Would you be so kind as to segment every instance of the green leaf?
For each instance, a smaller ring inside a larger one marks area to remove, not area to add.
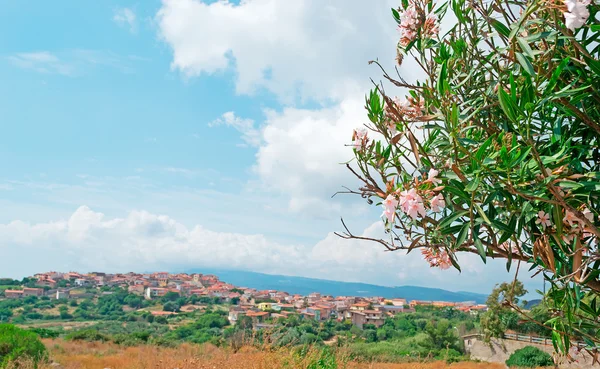
[[[487,260],[486,255],[486,251],[480,239],[479,238],[475,238],[474,242],[475,246],[477,249],[480,256],[484,263],[486,263]]]
[[[392,146],[390,145],[388,145],[383,152],[382,156],[387,160],[389,157],[391,152]]]
[[[499,21],[495,19],[490,19],[491,24],[494,29],[500,34],[506,37],[509,37],[510,33],[510,32],[509,28]]]
[[[517,40],[523,52],[528,56],[533,59],[534,57],[534,55],[533,51],[530,46],[528,41],[525,39],[521,37],[517,37]]]
[[[584,58],[586,62],[590,68],[595,74],[600,76],[600,62],[591,58],[584,56]]]
[[[503,231],[502,235],[497,243],[501,244],[508,240],[515,232],[515,230],[517,222],[517,217],[514,213],[509,222],[509,223]]]
[[[468,235],[468,234],[470,227],[470,223],[465,223],[462,227],[457,237],[455,245],[455,249],[458,249],[465,241]]]
[[[502,109],[506,115],[511,121],[515,123],[517,122],[517,118],[516,105],[512,99],[504,89],[500,87],[498,90],[498,94],[500,105]]]
[[[391,8],[393,16],[396,21],[396,22],[400,23],[401,21],[400,16],[398,12],[395,8]]]
[[[453,255],[449,253],[450,259],[453,266],[460,272],[461,272],[461,268],[460,267],[456,261]]]
[[[532,76],[535,76],[535,71],[533,66],[527,57],[522,54],[517,52],[516,55],[518,61],[527,73]]]
[[[494,136],[490,136],[479,148],[476,153],[475,156],[478,161],[481,161],[484,156],[487,149],[491,144],[494,138]]]
[[[467,211],[460,211],[454,213],[448,217],[444,218],[444,220],[439,224],[439,228],[445,228],[452,224],[455,220],[463,216],[465,216],[469,214],[469,212]]]
[[[481,207],[477,203],[473,203],[473,205],[476,209],[482,218],[483,218],[484,222],[490,225],[491,225],[491,223],[487,216]]]
[[[571,58],[567,57],[566,56],[556,68],[553,72],[551,77],[545,89],[544,94],[545,95],[549,93],[555,87],[558,80],[561,74],[564,69],[568,64]]]
[[[469,182],[465,188],[465,191],[470,192],[472,192],[476,190],[480,182],[479,178],[477,177],[474,178],[474,179]]]
[[[447,76],[447,60],[446,60],[442,63],[438,77],[437,84],[437,88],[439,92],[442,96],[445,92],[445,87],[446,87],[445,83]]]

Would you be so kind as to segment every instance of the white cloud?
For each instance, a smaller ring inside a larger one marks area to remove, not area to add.
[[[16,221],[0,225],[0,251],[3,256],[2,274],[17,277],[49,269],[90,271],[103,270],[110,272],[141,271],[206,267],[241,268],[262,272],[350,281],[358,281],[389,285],[412,285],[435,286],[450,290],[489,291],[494,284],[512,278],[503,269],[503,263],[492,263],[491,267],[484,268],[477,256],[462,258],[463,274],[453,270],[444,271],[428,268],[417,252],[406,255],[384,252],[377,243],[354,240],[343,240],[331,233],[317,244],[308,246],[275,242],[258,233],[254,235],[229,232],[215,232],[198,225],[190,228],[165,215],[158,215],[143,211],[132,211],[125,218],[109,217],[82,205],[68,219],[34,224]],[[383,229],[379,222],[365,229],[364,236],[378,237]],[[24,262],[23,255],[37,255]]]
[[[341,212],[340,199],[330,200],[331,196],[345,185],[357,184],[341,163],[353,158],[352,151],[344,145],[350,143],[352,129],[365,123],[364,94],[370,87],[370,76],[381,74],[377,68],[368,65],[368,61],[378,58],[388,67],[393,66],[398,33],[390,9],[398,2],[389,0],[374,3],[357,0],[336,0],[324,4],[318,0],[283,2],[275,0],[246,0],[237,5],[225,0],[207,4],[198,0],[163,0],[163,5],[157,15],[160,34],[173,50],[172,68],[190,77],[234,69],[237,75],[236,88],[238,93],[253,94],[257,88],[266,88],[289,106],[281,110],[265,109],[265,120],[258,129],[253,121],[240,118],[229,112],[221,118],[220,123],[232,126],[240,131],[245,142],[258,147],[255,170],[260,177],[260,188],[269,188],[288,196],[288,208],[294,211],[311,211],[313,215],[329,211]],[[322,107],[313,109],[293,107],[297,98],[318,103]]]
[[[287,108],[280,112],[272,110],[267,111],[263,135],[263,143],[258,150],[255,170],[260,176],[263,182],[275,190],[281,191],[289,196],[289,209],[296,211],[310,210],[323,211],[332,206],[339,208],[338,204],[329,198],[344,185],[351,185],[356,183],[343,163],[352,157],[352,150],[345,145],[351,142],[352,129],[361,125],[364,120],[363,102],[358,99],[349,98],[334,107],[315,110]],[[354,196],[353,201],[363,201]]]
[[[136,16],[132,9],[126,8],[121,8],[116,10],[113,19],[116,23],[120,26],[128,27],[131,33],[137,33],[137,25]]]
[[[61,74],[59,75],[72,76],[74,73],[74,69],[72,65],[59,59],[56,55],[46,51],[39,51],[41,52],[19,53],[9,56],[8,59],[12,64],[20,68],[33,70],[40,73]]]
[[[130,58],[124,58],[110,51],[82,49],[73,49],[55,53],[47,51],[41,51],[21,53],[16,53],[7,57],[7,60],[16,67],[44,74],[55,74],[72,77],[80,76],[86,74],[92,67],[104,67],[118,70],[124,73],[131,73],[135,71]]]
[[[260,130],[256,128],[254,120],[250,119],[246,119],[236,116],[234,112],[230,111],[223,114],[217,119],[209,123],[209,127],[214,127],[222,125],[232,127],[238,131],[242,136],[243,141],[248,145],[253,146],[259,146],[261,142],[261,134]]]
[[[394,45],[398,36],[390,8],[397,5],[397,1],[387,0],[375,3],[359,0],[344,0],[330,1],[325,4],[319,0],[296,1],[262,0],[246,0],[237,5],[227,1],[220,1],[207,4],[197,0],[163,0],[163,5],[156,17],[161,37],[169,44],[173,51],[172,68],[190,77],[221,72],[234,67],[237,73],[236,90],[244,94],[252,93],[258,88],[265,88],[274,93],[284,101],[291,101],[294,97],[320,102],[342,99],[348,95],[348,91],[362,91],[369,82],[368,78],[374,69],[366,65],[369,60],[380,58],[386,63],[394,61]]]

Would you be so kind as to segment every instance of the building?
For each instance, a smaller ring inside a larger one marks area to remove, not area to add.
[[[239,307],[235,306],[234,306],[230,308],[229,312],[228,319],[231,325],[235,325],[240,318],[245,315],[247,311]]]
[[[252,311],[246,312],[246,316],[250,317],[252,320],[254,325],[255,324],[262,323],[270,314],[271,313],[264,311],[258,312]]]
[[[21,290],[8,290],[8,289],[4,291],[4,294],[7,299],[15,299],[22,298],[23,296],[23,291]]]
[[[152,299],[158,297],[164,296],[169,291],[167,288],[151,287],[147,287],[145,291],[145,295],[146,299]]]
[[[70,296],[70,292],[67,290],[57,290],[56,293],[56,299],[68,299]]]
[[[352,305],[351,304],[350,310],[355,311],[363,311],[368,309],[371,304],[367,302],[359,302]]]
[[[44,290],[40,288],[23,288],[23,297],[32,296],[40,297],[43,296],[44,292]]]
[[[385,321],[385,317],[382,311],[374,310],[350,310],[351,315],[352,323],[358,327],[362,329],[365,324],[371,324],[377,327],[379,327],[383,325]]]

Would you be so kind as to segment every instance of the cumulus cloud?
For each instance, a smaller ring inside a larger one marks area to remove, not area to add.
[[[120,26],[127,27],[131,33],[137,33],[137,25],[136,16],[133,10],[126,8],[120,8],[115,11],[113,18],[113,22],[114,21]]]
[[[486,292],[496,283],[510,279],[510,275],[503,271],[503,263],[493,263],[491,268],[484,269],[477,256],[460,258],[464,267],[462,275],[453,270],[444,271],[428,268],[417,252],[408,255],[384,252],[378,244],[359,240],[344,240],[331,233],[314,245],[286,244],[273,241],[260,234],[251,235],[232,232],[215,232],[198,225],[190,228],[167,216],[141,211],[132,211],[124,218],[108,217],[83,205],[67,219],[35,224],[18,221],[0,225],[0,251],[2,255],[2,276],[20,277],[47,269],[90,271],[101,270],[112,272],[166,270],[206,267],[237,269],[241,268],[261,272],[392,285],[408,284],[440,287],[451,290],[463,289]],[[379,222],[367,228],[362,235],[373,237],[382,236],[383,228]],[[26,255],[37,255],[33,259]]]
[[[337,206],[330,199],[334,192],[340,189],[342,185],[352,185],[354,180],[343,164],[352,157],[352,150],[345,145],[350,144],[352,129],[362,124],[363,109],[361,99],[348,99],[333,107],[317,110],[286,108],[281,113],[269,109],[266,113],[265,125],[263,129],[263,142],[258,150],[255,169],[263,181],[272,188],[286,193],[289,197],[289,208],[294,211],[323,211],[324,207]]]
[[[290,2],[274,0],[246,0],[238,4],[228,1],[213,2],[209,4],[198,0],[163,0],[163,5],[156,17],[161,37],[173,50],[172,68],[190,77],[221,72],[234,67],[237,74],[236,86],[238,93],[248,94],[255,92],[257,88],[265,88],[274,93],[285,102],[296,97],[321,103],[330,100],[337,101],[347,96],[349,90],[362,90],[369,82],[369,74],[373,69],[368,67],[367,61],[377,58],[391,62],[394,57],[394,50],[397,34],[390,10],[398,1],[387,0],[375,3],[358,0],[341,0],[331,1],[326,4],[318,0],[296,1]]]
[[[379,58],[389,69],[393,65],[398,34],[390,10],[398,1],[388,0],[374,3],[357,0],[336,0],[324,4],[317,0],[286,2],[274,0],[247,0],[237,4],[230,1],[206,2],[198,0],[163,0],[163,5],[156,17],[161,37],[173,50],[172,68],[189,77],[235,70],[237,93],[254,94],[259,87],[275,94],[284,105],[283,109],[264,109],[264,122],[257,129],[254,121],[238,117],[232,112],[225,113],[216,123],[235,127],[245,142],[258,148],[254,170],[259,176],[261,188],[268,188],[288,196],[288,210],[317,214],[332,210],[340,212],[344,199],[331,200],[331,196],[345,185],[350,186],[356,183],[341,164],[352,158],[352,151],[344,145],[350,143],[352,130],[366,121],[364,109],[364,94],[370,87],[370,77],[381,73],[367,61]],[[319,107],[305,108],[297,99],[316,102]]]

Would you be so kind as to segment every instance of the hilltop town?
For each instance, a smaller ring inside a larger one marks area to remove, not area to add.
[[[26,285],[14,286],[0,291],[0,298],[17,299],[33,296],[40,297],[45,296],[51,299],[83,299],[93,297],[93,290],[109,287],[122,288],[130,294],[137,295],[147,300],[154,300],[162,298],[168,294],[175,297],[207,297],[224,304],[229,304],[228,321],[233,325],[244,316],[251,318],[254,328],[261,328],[269,325],[264,322],[296,315],[322,322],[331,319],[341,321],[347,320],[360,329],[367,324],[377,327],[382,326],[387,318],[400,314],[414,313],[417,306],[429,306],[439,308],[452,308],[467,313],[476,314],[487,310],[487,306],[470,301],[459,302],[407,300],[401,297],[388,299],[383,297],[327,296],[316,292],[305,296],[276,290],[258,290],[242,286],[236,286],[220,280],[218,276],[213,275],[176,273],[172,274],[167,272],[112,274],[100,272],[83,273],[71,272],[44,272],[25,279]],[[175,311],[151,311],[154,316],[169,316],[197,309],[192,304],[175,309],[166,309]]]

